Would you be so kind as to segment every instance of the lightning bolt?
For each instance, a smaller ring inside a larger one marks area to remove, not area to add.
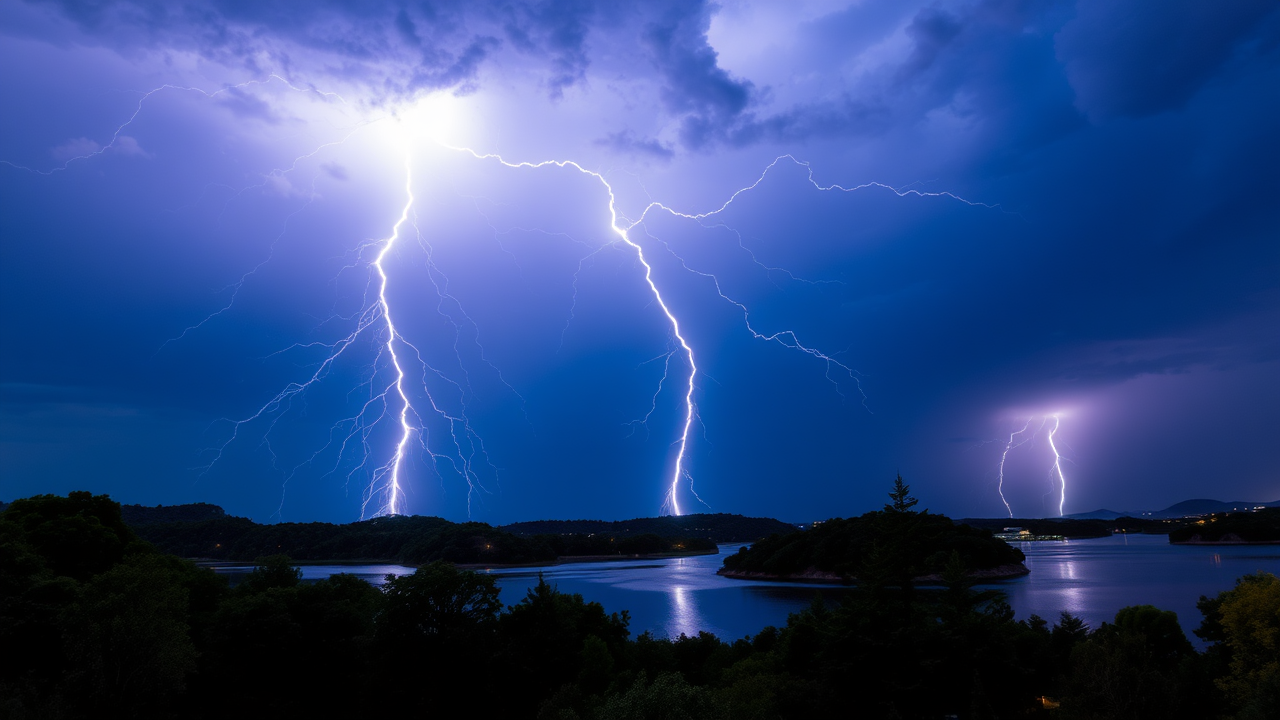
[[[1014,443],[1015,437],[1024,433],[1028,429],[1031,422],[1029,417],[1023,428],[1011,433],[1008,441],[1002,454],[999,465],[998,491],[999,495],[1007,510],[1010,518],[1014,516],[1012,512],[1011,507],[1003,493],[1004,469],[1008,454],[1014,448],[1026,442],[1026,439],[1016,445]]]
[[[355,317],[355,328],[334,343],[317,342],[296,344],[274,354],[300,348],[324,348],[327,353],[313,374],[304,381],[291,383],[255,412],[232,423],[231,435],[218,447],[212,461],[202,468],[202,475],[219,462],[227,448],[238,439],[242,427],[266,417],[273,418],[263,436],[265,444],[280,417],[288,411],[293,400],[324,379],[362,337],[372,335],[378,351],[365,384],[370,393],[354,414],[336,422],[330,430],[329,442],[291,470],[282,487],[281,506],[284,501],[284,487],[300,468],[313,462],[336,442],[338,446],[333,468],[326,475],[336,472],[351,448],[357,448],[360,462],[347,472],[347,482],[366,469],[370,477],[362,493],[361,517],[400,514],[404,509],[404,471],[414,440],[438,467],[448,465],[468,482],[468,515],[476,492],[486,491],[475,466],[478,455],[488,459],[483,444],[466,415],[465,387],[426,361],[418,347],[408,340],[397,326],[388,294],[390,282],[386,264],[406,233],[406,225],[412,224],[415,230],[412,160],[405,156],[404,205],[386,238],[365,243],[356,248],[357,256],[376,248],[374,257],[367,265],[374,275],[361,310]],[[422,376],[422,391],[431,412],[448,426],[448,452],[435,451],[428,435],[423,412],[416,407],[406,384],[409,378],[406,362],[415,360]],[[393,450],[385,461],[369,470],[374,452],[370,435],[387,419],[395,427]],[[434,397],[426,382],[431,375],[451,385],[457,390],[464,411],[452,412]],[[432,278],[441,302],[447,297],[458,302]],[[390,377],[379,385],[379,365],[388,369]],[[419,244],[426,247],[419,231]]]
[[[1012,510],[1003,493],[1004,469],[1010,451],[1024,444],[1041,433],[1047,426],[1046,441],[1054,457],[1050,472],[1050,476],[1054,481],[1049,492],[1042,496],[1042,501],[1053,492],[1054,488],[1058,489],[1060,495],[1058,506],[1059,516],[1064,516],[1066,480],[1062,467],[1062,456],[1055,443],[1055,435],[1061,424],[1061,413],[1041,416],[1041,423],[1031,435],[1015,443],[1015,438],[1027,432],[1034,417],[1028,419],[1022,428],[1011,433],[1006,443],[998,465],[998,492],[1011,518],[1013,517]],[[1053,421],[1052,427],[1049,427],[1049,420]]]
[[[398,420],[401,430],[401,434],[392,457],[386,464],[374,472],[372,482],[377,483],[378,478],[389,476],[385,491],[386,499],[383,514],[398,515],[401,490],[399,478],[407,444],[418,428],[409,423],[408,417],[412,407],[404,388],[404,372],[395,348],[396,341],[400,340],[407,345],[395,327],[386,295],[388,280],[383,264],[384,259],[394,246],[400,235],[400,229],[408,219],[414,200],[412,188],[412,174],[410,160],[406,157],[406,174],[405,191],[407,200],[399,219],[393,227],[391,236],[382,244],[382,248],[372,264],[380,278],[378,302],[385,325],[385,348],[395,369],[394,387],[400,401]],[[373,495],[375,489],[372,484],[368,494]]]
[[[689,442],[689,435],[695,415],[694,394],[698,372],[694,351],[682,332],[679,320],[671,309],[654,279],[653,268],[646,257],[643,247],[630,237],[629,231],[640,223],[621,224],[614,189],[602,173],[589,170],[573,160],[551,160],[536,162],[511,162],[496,154],[478,152],[472,149],[447,146],[454,150],[467,153],[480,160],[491,160],[513,169],[539,169],[553,166],[564,169],[571,169],[597,180],[607,192],[610,217],[610,229],[620,242],[634,250],[638,261],[644,269],[644,279],[655,301],[670,325],[672,334],[688,362],[689,371],[684,384],[684,415],[679,438],[676,442],[678,448],[663,508],[674,515],[681,515],[678,492],[681,479],[686,476],[686,458]]]
[[[1058,414],[1053,415],[1054,424],[1047,436],[1048,443],[1054,455],[1054,462],[1051,470],[1056,473],[1060,486],[1059,517],[1064,515],[1065,492],[1066,486],[1065,478],[1062,468],[1062,459],[1054,442],[1054,436],[1060,425],[1060,418]]]

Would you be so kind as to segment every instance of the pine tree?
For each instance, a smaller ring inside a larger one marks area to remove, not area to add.
[[[918,500],[909,494],[910,488],[904,482],[900,474],[898,474],[892,490],[889,495],[893,501],[892,504],[885,505],[884,510],[888,512],[903,513],[912,511],[910,509],[918,503]]]

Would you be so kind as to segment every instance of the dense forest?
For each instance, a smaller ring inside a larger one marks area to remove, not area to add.
[[[1149,606],[1128,607],[1094,630],[1066,613],[1052,622],[1036,617],[1018,622],[999,592],[972,589],[958,552],[950,554],[941,590],[923,590],[890,574],[856,570],[863,581],[836,606],[816,599],[810,608],[748,638],[725,640],[706,634],[668,640],[629,633],[628,618],[541,582],[516,604],[503,607],[492,578],[437,561],[377,588],[346,574],[306,584],[286,557],[268,557],[235,588],[209,570],[156,550],[124,524],[119,506],[106,497],[74,492],[69,497],[43,496],[14,502],[0,517],[0,715],[7,718],[444,717],[460,716],[573,720],[828,718],[1063,718],[1262,720],[1280,706],[1276,637],[1280,637],[1280,578],[1262,573],[1241,578],[1235,588],[1199,602],[1206,652],[1195,652],[1172,613]],[[893,534],[884,536],[885,554],[905,556]]]
[[[1170,543],[1234,542],[1257,542],[1280,543],[1280,508],[1265,508],[1250,512],[1217,513],[1170,533]]]
[[[258,524],[249,519],[225,515],[217,506],[203,504],[171,507],[145,508],[126,506],[124,520],[142,539],[164,552],[188,558],[250,562],[267,555],[284,554],[297,561],[378,561],[415,565],[442,560],[458,564],[489,565],[540,563],[581,556],[618,556],[714,552],[717,544],[706,535],[685,537],[672,534],[520,535],[477,522],[455,523],[437,517],[394,516],[347,524],[313,523]]]
[[[912,509],[917,501],[909,495],[909,487],[898,477],[891,495],[892,501],[881,511],[873,511],[856,518],[827,520],[804,532],[770,536],[726,558],[721,573],[733,577],[769,577],[773,578],[854,581],[897,580],[938,579],[949,565],[960,564],[970,573],[1016,575],[1025,573],[1023,552],[992,536],[992,531],[955,523],[945,516]]]

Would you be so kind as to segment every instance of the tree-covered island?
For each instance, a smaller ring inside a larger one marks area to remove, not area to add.
[[[740,579],[763,579],[847,584],[872,577],[884,580],[896,579],[919,583],[940,582],[948,569],[960,568],[967,577],[992,579],[1026,575],[1025,556],[1020,550],[993,536],[991,531],[953,522],[945,516],[913,509],[918,501],[910,495],[910,490],[899,475],[884,509],[848,519],[837,518],[818,523],[806,532],[772,535],[726,558],[719,574]]]

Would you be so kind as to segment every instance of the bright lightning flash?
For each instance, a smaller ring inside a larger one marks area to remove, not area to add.
[[[1046,435],[1046,440],[1054,458],[1050,474],[1059,493],[1058,516],[1064,516],[1066,482],[1062,464],[1063,459],[1055,442],[1055,435],[1060,427],[1062,412],[1041,416],[1042,422],[1035,432],[1021,440],[1014,442],[1017,437],[1027,432],[1035,417],[1029,417],[1022,428],[1011,433],[1006,443],[998,465],[998,493],[1011,518],[1015,516],[1003,492],[1005,476],[1005,467],[1010,451],[1030,441],[1048,426],[1051,419],[1053,423]]]
[[[419,428],[411,424],[408,419],[412,406],[404,388],[405,375],[395,348],[396,340],[404,342],[394,324],[386,294],[388,279],[382,263],[399,238],[401,227],[407,222],[414,200],[410,159],[406,157],[406,180],[405,189],[407,200],[399,219],[393,227],[391,236],[384,242],[373,264],[380,278],[378,302],[385,325],[386,340],[385,347],[395,371],[394,387],[400,401],[399,420],[401,435],[391,459],[374,473],[374,478],[389,476],[386,486],[385,514],[399,514],[401,489],[399,478],[407,444],[413,435]]]
[[[1053,471],[1056,472],[1060,485],[1059,517],[1064,514],[1065,494],[1066,483],[1062,468],[1062,458],[1054,442],[1054,436],[1060,425],[1060,416],[1054,413],[1053,418],[1054,422],[1053,427],[1049,432],[1047,437],[1049,445],[1054,455]]]

